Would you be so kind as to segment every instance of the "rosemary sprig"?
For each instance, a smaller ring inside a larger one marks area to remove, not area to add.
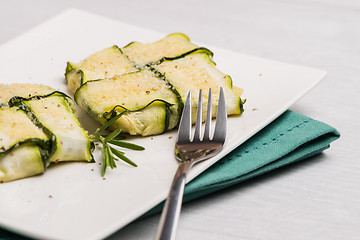
[[[137,168],[137,165],[124,155],[125,153],[116,149],[113,145],[120,147],[139,151],[144,149],[144,147],[134,144],[123,141],[126,137],[119,135],[122,131],[118,129],[114,131],[107,135],[103,135],[102,132],[105,130],[123,114],[118,114],[101,127],[96,130],[90,137],[91,140],[102,144],[103,163],[102,166],[102,176],[104,176],[108,165],[112,169],[117,167],[115,161],[123,160],[125,162]]]

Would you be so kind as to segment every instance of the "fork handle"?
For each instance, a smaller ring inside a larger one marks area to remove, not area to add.
[[[155,240],[167,240],[174,239],[176,231],[178,220],[180,214],[183,196],[186,179],[187,174],[193,162],[191,161],[185,161],[180,163],[174,178],[172,184],[169,194],[164,206],[157,231],[156,235]]]

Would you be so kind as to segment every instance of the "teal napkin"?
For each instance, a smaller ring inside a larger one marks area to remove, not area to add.
[[[339,138],[340,134],[336,129],[324,123],[292,111],[288,110],[262,130],[215,164],[203,173],[186,185],[184,193],[184,203],[192,200],[223,189],[278,168],[310,157],[321,152],[330,147],[330,143]],[[163,202],[142,216],[142,218],[160,212],[163,206]]]
[[[184,202],[192,200],[217,191],[278,168],[310,157],[321,152],[330,147],[330,143],[340,137],[339,132],[334,128],[328,125],[292,111],[287,111],[262,130],[211,167],[185,186]],[[0,240],[4,240],[15,239],[21,240],[28,239],[5,230],[0,229]],[[163,202],[142,216],[143,217],[157,213],[162,210]]]

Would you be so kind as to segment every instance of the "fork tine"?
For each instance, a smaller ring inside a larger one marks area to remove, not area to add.
[[[194,141],[200,141],[201,139],[201,135],[202,117],[202,89],[200,89],[199,92],[199,98],[198,102],[197,113],[195,129],[193,140]]]
[[[211,125],[212,115],[212,88],[209,88],[208,100],[207,105],[207,111],[205,123],[204,135],[203,140],[210,140]]]
[[[191,128],[191,91],[189,91],[185,104],[180,122],[179,126],[178,135],[178,142],[183,142],[183,141],[187,142],[190,140]]]
[[[213,140],[224,142],[226,138],[227,120],[226,106],[225,102],[225,98],[223,88],[220,88],[220,93],[219,97],[217,114],[216,119],[215,130]]]

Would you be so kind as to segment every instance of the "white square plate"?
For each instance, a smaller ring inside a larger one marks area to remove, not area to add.
[[[100,176],[101,162],[99,151],[95,152],[96,163],[68,163],[51,166],[45,174],[0,185],[0,226],[35,238],[58,239],[97,239],[104,238],[137,218],[165,199],[177,166],[173,151],[176,137],[176,130],[159,136],[142,138],[130,138],[132,142],[142,145],[147,149],[142,152],[128,151],[127,155],[138,164],[137,168],[120,163],[117,169],[107,171],[105,180]],[[1,82],[10,83],[19,82],[42,83],[56,88],[69,94],[64,77],[64,72],[67,61],[77,62],[94,52],[113,45],[124,46],[131,41],[150,42],[158,40],[170,33],[162,34],[90,14],[73,8],[46,22],[0,47],[0,64]],[[198,44],[214,51],[214,59],[219,69],[231,76],[235,85],[245,89],[244,96],[247,100],[244,114],[239,117],[230,117],[228,125],[229,132],[226,144],[222,152],[210,160],[197,165],[191,170],[189,181],[195,177],[264,127],[287,109],[296,101],[317,84],[326,75],[325,71],[266,60],[233,52],[204,44]],[[81,121],[84,127],[91,132],[98,126],[86,113],[80,112]]]

